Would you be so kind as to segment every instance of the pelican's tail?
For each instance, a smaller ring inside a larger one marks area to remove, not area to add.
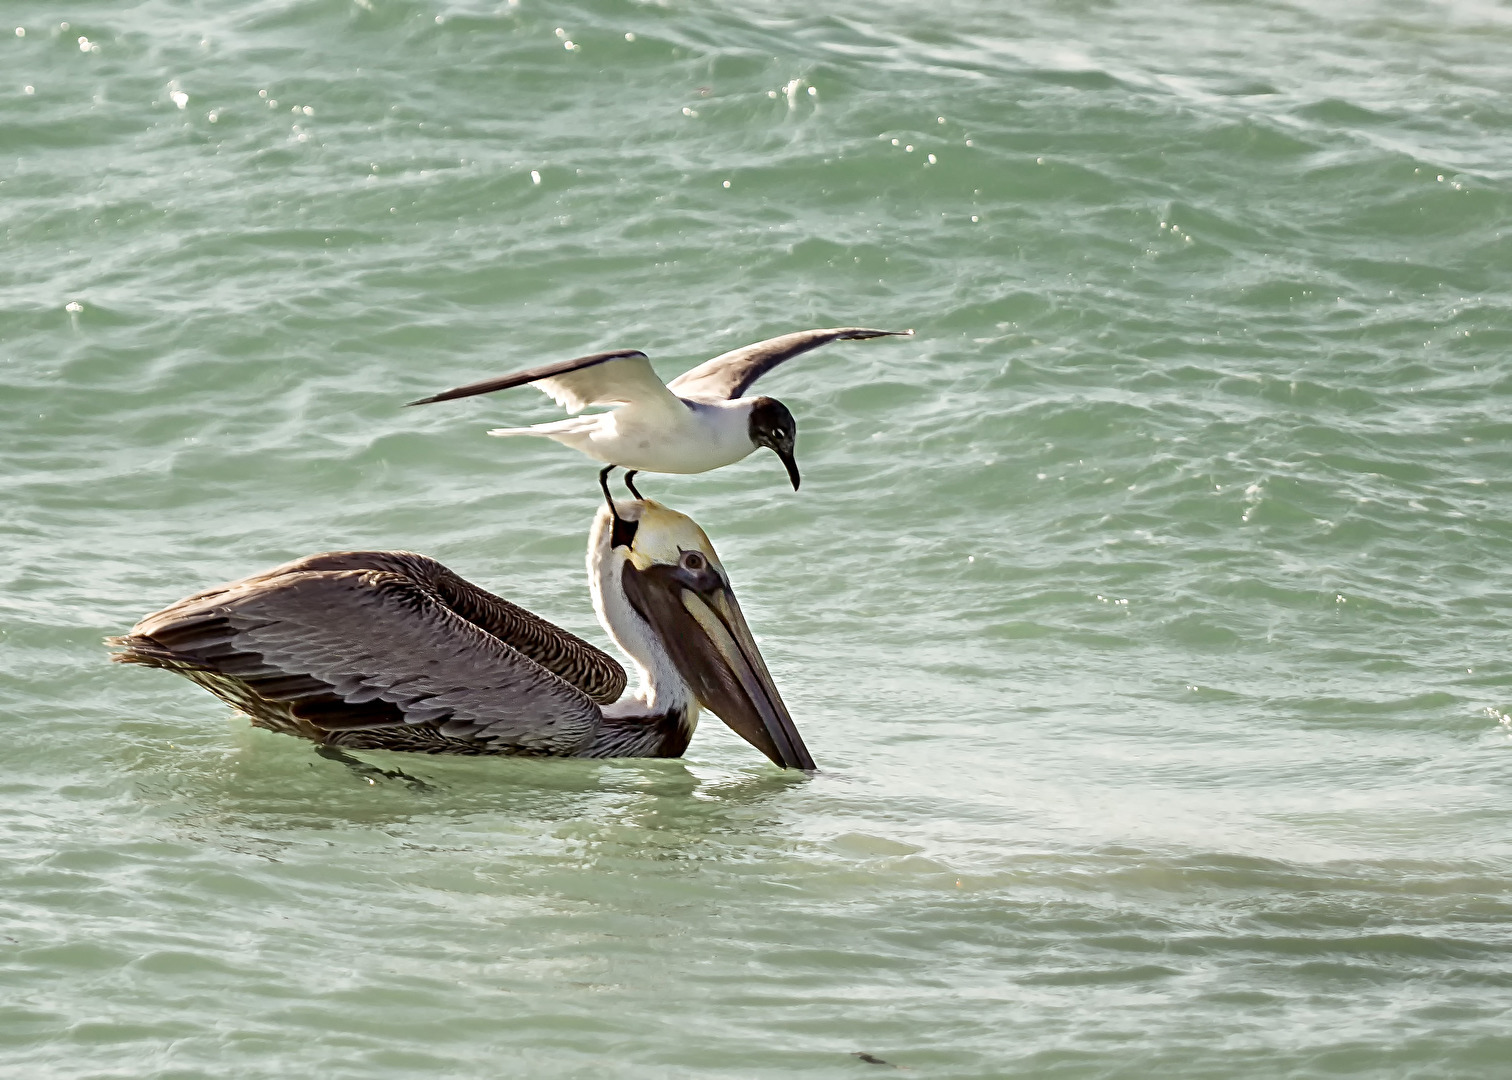
[[[106,637],[105,643],[112,651],[111,660],[118,663],[139,664],[156,667],[171,668],[172,664],[180,659],[172,651],[150,637],[134,634]]]

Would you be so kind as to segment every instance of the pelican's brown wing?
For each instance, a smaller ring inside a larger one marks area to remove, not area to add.
[[[298,569],[271,572],[190,598],[143,620],[119,644],[126,650],[117,659],[177,669],[254,714],[263,701],[319,733],[432,724],[445,738],[474,742],[486,751],[570,755],[591,740],[603,715],[586,693],[448,606],[436,589],[396,569]],[[337,563],[364,555],[402,559],[403,553],[341,553],[300,561],[306,565],[325,559]]]
[[[264,580],[300,571],[377,570],[400,574],[433,591],[441,603],[603,704],[617,700],[625,690],[627,679],[624,667],[611,656],[547,620],[464,579],[433,558],[408,551],[347,551],[316,554],[284,565],[245,582]]]
[[[894,332],[854,327],[800,331],[765,340],[722,354],[695,367],[668,384],[668,388],[679,397],[710,400],[728,400],[742,396],[759,377],[785,361],[833,341],[911,335],[912,330]]]

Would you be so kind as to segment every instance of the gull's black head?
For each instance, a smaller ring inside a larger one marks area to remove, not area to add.
[[[754,446],[771,448],[783,462],[795,490],[799,488],[800,478],[794,455],[796,432],[796,421],[787,407],[775,399],[763,396],[754,400],[749,416],[749,436]]]

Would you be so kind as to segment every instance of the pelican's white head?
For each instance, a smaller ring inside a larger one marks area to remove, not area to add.
[[[781,767],[812,770],[816,768],[776,688],[753,639],[724,570],[705,532],[690,518],[651,500],[632,500],[601,508],[591,530],[588,557],[591,590],[601,623],[641,671],[643,695],[652,708],[702,704]]]

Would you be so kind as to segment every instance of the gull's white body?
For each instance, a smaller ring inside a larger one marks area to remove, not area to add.
[[[581,416],[524,428],[496,429],[488,434],[502,437],[522,435],[545,437],[572,448],[600,462],[639,471],[676,474],[701,473],[738,462],[757,450],[749,435],[752,399],[709,402],[681,399],[668,393],[671,402],[634,400],[610,412]]]

